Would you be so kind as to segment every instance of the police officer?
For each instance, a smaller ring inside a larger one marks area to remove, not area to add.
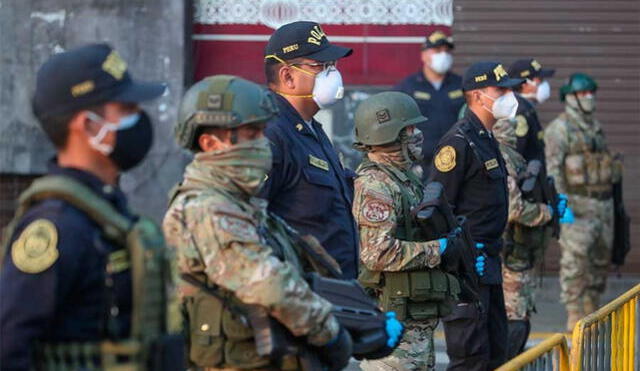
[[[21,203],[4,245],[0,277],[0,330],[2,341],[0,362],[3,370],[54,369],[66,370],[99,367],[130,367],[139,353],[120,354],[112,347],[110,351],[100,347],[101,342],[109,340],[112,344],[125,340],[140,340],[141,323],[132,322],[132,317],[142,314],[136,300],[149,294],[158,295],[153,307],[144,309],[163,316],[164,284],[135,270],[140,266],[131,257],[137,250],[129,242],[137,239],[141,222],[146,234],[145,244],[154,243],[158,249],[163,248],[162,232],[147,220],[140,219],[128,210],[126,196],[118,187],[118,175],[140,163],[151,147],[153,126],[150,118],[138,104],[159,97],[165,89],[164,84],[133,81],[125,61],[107,44],[91,44],[51,56],[39,69],[32,103],[34,112],[43,130],[56,148],[57,156],[50,162],[47,176],[37,180],[20,198]],[[136,281],[147,290],[141,291],[131,287],[137,276],[144,281]],[[144,327],[154,328],[153,317],[145,317]],[[148,247],[145,258],[162,251]]]
[[[402,342],[393,354],[381,360],[362,362],[361,368],[365,370],[418,370],[433,369],[435,365],[433,334],[439,317],[450,312],[451,301],[459,292],[459,285],[456,278],[439,270],[439,263],[460,245],[445,238],[430,241],[423,229],[412,216],[411,211],[422,202],[423,188],[418,176],[412,172],[412,165],[421,159],[422,133],[415,127],[426,120],[412,97],[400,92],[383,92],[369,98],[360,104],[355,113],[356,148],[365,152],[366,156],[357,171],[353,211],[359,226],[360,236],[361,282],[375,290],[383,308],[393,307],[405,322],[406,328]],[[423,285],[428,282],[427,289],[419,292],[414,285]],[[460,238],[455,234],[451,234],[451,239]]]
[[[554,177],[558,192],[567,194],[570,208],[574,211],[575,220],[573,224],[563,226],[560,237],[561,252],[560,269],[561,299],[565,305],[568,313],[567,330],[571,331],[578,320],[584,315],[590,314],[598,308],[600,297],[605,289],[613,241],[613,213],[614,207],[612,197],[613,184],[620,182],[622,177],[622,162],[609,151],[601,124],[595,117],[597,84],[591,76],[583,73],[573,73],[560,91],[560,98],[565,104],[565,111],[550,123],[545,132],[546,157],[549,175]]]
[[[338,60],[351,54],[353,50],[331,44],[318,23],[300,21],[281,26],[271,37],[265,49],[265,70],[269,88],[275,92],[279,113],[267,126],[265,134],[272,143],[273,166],[261,195],[269,201],[269,210],[280,216],[301,233],[314,235],[340,265],[346,278],[356,278],[358,258],[356,226],[351,211],[353,196],[353,171],[343,167],[334,148],[321,126],[313,117],[319,110],[335,103],[343,94],[342,78],[337,67]]]
[[[516,126],[515,131],[517,138],[517,151],[528,161],[536,159],[545,164],[544,145],[544,133],[543,128],[539,121],[536,110],[537,105],[545,102],[550,96],[550,87],[549,83],[546,79],[552,77],[556,71],[552,69],[546,69],[535,59],[531,58],[516,60],[510,67],[508,71],[509,75],[513,77],[525,79],[523,84],[514,88],[518,102],[518,109],[516,113]]]
[[[170,245],[177,249],[180,271],[192,279],[183,285],[183,301],[190,326],[189,354],[192,365],[213,369],[272,369],[295,370],[302,369],[295,356],[273,357],[257,352],[253,330],[241,319],[247,315],[236,303],[256,306],[307,343],[333,371],[347,366],[352,351],[351,338],[331,314],[332,304],[313,292],[303,278],[304,272],[310,270],[308,262],[292,241],[290,227],[266,212],[266,201],[255,197],[272,165],[270,144],[263,136],[264,124],[278,112],[271,94],[256,84],[231,75],[219,75],[206,78],[189,89],[184,96],[175,133],[179,145],[195,153],[195,157],[185,170],[183,183],[179,186],[164,220],[163,227]],[[218,295],[213,295],[204,288],[217,290]]]
[[[507,326],[501,280],[500,252],[502,245],[501,237],[507,221],[508,209],[507,171],[496,141],[491,133],[492,127],[498,119],[513,117],[517,109],[517,101],[511,89],[523,81],[511,78],[501,64],[494,62],[479,62],[468,68],[463,79],[463,88],[468,109],[463,119],[456,123],[439,142],[430,175],[430,180],[441,182],[456,214],[465,216],[473,239],[488,257],[486,271],[480,279],[480,293],[483,311],[467,303],[459,303],[454,309],[452,314],[443,320],[451,370],[481,370],[494,369],[505,361]]]
[[[462,77],[450,71],[453,62],[452,51],[454,47],[453,38],[438,30],[428,35],[422,47],[421,58],[423,65],[422,70],[410,75],[395,86],[394,90],[402,91],[414,98],[418,104],[423,115],[427,116],[429,120],[419,124],[418,128],[422,131],[424,136],[422,169],[424,173],[422,178],[426,178],[438,141],[451,127],[458,119],[458,113],[463,105],[464,101],[462,90]]]

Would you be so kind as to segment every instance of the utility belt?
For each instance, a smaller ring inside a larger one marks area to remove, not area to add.
[[[613,195],[612,190],[612,184],[606,184],[604,185],[596,185],[574,186],[568,186],[567,190],[569,194],[577,195],[581,196],[595,199],[600,200],[606,200],[611,199]]]
[[[34,359],[35,369],[39,370],[72,371],[80,370],[129,371],[155,370],[162,371],[176,371],[182,368],[180,362],[182,358],[182,354],[176,354],[176,350],[182,350],[184,338],[180,335],[165,335],[150,345],[145,346],[138,341],[134,340],[87,342],[43,343],[36,347],[36,353]]]
[[[506,267],[513,271],[519,272],[533,268],[537,264],[542,261],[547,246],[551,238],[552,228],[547,225],[535,227],[528,227],[520,224],[516,224],[509,227],[505,233],[505,245],[503,251],[503,262]]]
[[[364,286],[375,290],[383,311],[395,311],[398,319],[402,321],[407,319],[422,320],[439,318],[451,314],[451,303],[458,299],[461,289],[458,279],[454,276],[437,269],[405,272],[372,272],[364,268],[358,279]]]

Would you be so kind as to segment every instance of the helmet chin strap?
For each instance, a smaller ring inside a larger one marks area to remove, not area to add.
[[[580,100],[575,92],[574,94],[573,92],[573,96],[574,96],[578,106],[581,112],[585,115],[591,115],[592,113],[591,111],[587,111],[585,110],[580,102]]]

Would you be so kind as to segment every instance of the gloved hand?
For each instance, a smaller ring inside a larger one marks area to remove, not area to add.
[[[395,348],[399,343],[401,338],[404,331],[404,327],[401,322],[396,319],[396,312],[390,311],[385,313],[387,318],[386,323],[386,330],[388,338],[387,343],[388,348]]]
[[[550,205],[546,204],[548,205],[546,205],[551,216],[551,218],[553,218],[554,212],[554,208]]]
[[[475,267],[476,271],[479,276],[483,276],[485,272],[485,259],[486,259],[484,255],[480,255],[476,257],[476,262]],[[481,250],[485,247],[484,243],[476,243],[476,248],[480,250]]]
[[[341,326],[337,336],[333,339],[323,346],[318,348],[318,355],[329,371],[336,371],[341,370],[347,367],[353,352],[353,346],[351,337],[348,331]]]
[[[563,218],[568,204],[568,196],[565,194],[558,194],[558,202],[556,206],[556,209],[558,213],[559,218]]]
[[[445,250],[446,250],[447,246],[448,239],[446,238],[442,238],[438,240],[439,244],[440,244],[440,248],[439,249],[440,255],[444,254]]]
[[[570,207],[566,207],[565,213],[564,214],[560,219],[560,223],[563,224],[573,224],[575,220],[575,218],[572,210]]]

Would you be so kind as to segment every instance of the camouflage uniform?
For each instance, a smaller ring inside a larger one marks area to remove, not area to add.
[[[358,176],[355,182],[355,192],[353,212],[359,226],[361,263],[370,271],[389,271],[394,272],[437,267],[440,262],[439,241],[410,241],[396,238],[397,229],[404,228],[405,207],[414,207],[421,200],[421,184],[408,168],[400,168],[387,156],[377,153],[369,153],[369,159],[381,164],[398,176],[393,176],[376,166],[370,166],[371,162],[367,160],[357,169]],[[433,333],[438,323],[438,319],[418,320],[405,320],[405,333],[399,346],[392,355],[381,360],[363,362],[362,370],[417,370],[432,369],[435,365],[435,357],[433,339]],[[408,206],[404,204],[402,195],[406,192],[414,202]],[[405,181],[400,183],[397,177],[402,177]],[[408,179],[413,176],[414,182]]]
[[[526,171],[527,162],[516,150],[517,137],[515,131],[515,123],[509,120],[499,120],[493,128],[493,132],[500,145],[500,149],[506,165],[508,173],[507,183],[509,192],[509,204],[508,223],[505,233],[505,240],[509,239],[508,232],[513,229],[514,225],[519,224],[528,227],[542,226],[551,220],[551,213],[547,205],[543,203],[532,203],[524,199],[519,187],[518,181],[520,174]],[[534,307],[534,272],[537,261],[533,263],[531,268],[520,271],[512,270],[503,262],[503,289],[508,320],[527,320]],[[541,255],[535,258],[541,259]]]
[[[545,138],[547,166],[549,175],[553,176],[559,193],[567,193],[570,205],[575,215],[575,223],[563,225],[559,242],[562,250],[560,265],[561,298],[570,313],[587,314],[598,306],[599,298],[605,287],[613,240],[613,205],[611,197],[612,185],[620,174],[616,174],[614,161],[608,150],[600,123],[595,118],[567,105],[565,111],[552,121],[545,131]]]

